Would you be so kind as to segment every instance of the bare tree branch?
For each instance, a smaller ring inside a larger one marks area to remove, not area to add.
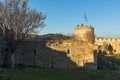
[[[4,34],[4,38],[7,44],[8,49],[9,47],[10,53],[12,53],[13,54],[16,49],[19,42],[25,38],[25,36],[23,35],[29,34],[36,33],[40,30],[45,26],[44,22],[46,18],[47,17],[40,12],[37,12],[35,9],[31,10],[28,6],[27,4],[28,0],[4,0],[4,2],[0,2],[0,27],[3,31]]]

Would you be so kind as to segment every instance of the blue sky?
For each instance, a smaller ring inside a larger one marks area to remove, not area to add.
[[[47,18],[45,22],[47,26],[43,27],[45,28],[38,34],[42,34],[55,33],[72,34],[75,27],[77,25],[82,23],[86,25],[92,25],[95,29],[95,35],[99,37],[120,37],[120,0],[29,0],[29,2],[28,4],[31,9],[35,9],[40,12],[40,11],[44,13],[43,14],[47,15]],[[83,16],[84,18],[84,13],[85,11],[88,19],[88,22],[84,23]],[[0,1],[4,1],[5,0],[0,0]]]
[[[88,17],[88,22],[84,24],[91,25],[95,28],[95,35],[101,37],[101,36],[106,37],[120,37],[120,0],[29,0],[29,7],[32,9],[37,9],[35,10],[43,12],[43,14],[47,15],[47,18],[45,22],[47,25],[40,33],[40,34],[55,33],[72,34],[73,32],[73,30],[77,24],[79,24],[84,23],[83,18],[84,11],[86,11],[87,19]]]

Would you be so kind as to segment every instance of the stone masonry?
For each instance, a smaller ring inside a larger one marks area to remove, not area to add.
[[[94,28],[90,26],[77,25],[75,28],[74,32],[72,37],[62,36],[64,35],[59,35],[55,34],[56,37],[52,37],[55,35],[44,35],[43,34],[42,39],[40,35],[39,39],[27,40],[22,41],[18,47],[15,53],[16,55],[16,64],[22,64],[26,65],[43,67],[52,68],[67,68],[65,69],[71,68],[75,69],[78,68],[87,69],[91,69],[96,70],[97,68],[97,55],[95,50],[97,50],[99,46],[101,46],[107,44],[111,44],[116,51],[116,53],[119,53],[120,51],[119,49],[120,45],[120,39],[113,39],[99,38],[95,38],[94,33]],[[3,57],[2,53],[3,51],[1,50],[5,50],[5,43],[2,39],[2,33],[0,33],[1,40],[0,41],[0,64],[2,65],[3,60],[2,55]],[[102,50],[104,50],[103,48]]]

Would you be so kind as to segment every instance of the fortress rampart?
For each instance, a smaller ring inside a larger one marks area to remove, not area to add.
[[[97,44],[99,46],[107,47],[102,50],[107,50],[108,49],[108,45],[111,44],[113,48],[113,53],[118,54],[120,53],[120,38],[95,38],[95,44]]]
[[[102,41],[111,42],[120,42],[120,38],[95,38],[95,41],[101,41],[104,42]]]
[[[77,25],[74,30],[74,33],[73,34],[76,40],[81,41],[86,41],[96,45],[99,47],[100,46],[105,47],[103,48],[101,49],[107,51],[108,51],[108,45],[111,44],[113,48],[114,53],[116,53],[116,54],[120,53],[120,38],[98,38],[94,36],[94,27],[91,26]]]
[[[16,55],[16,64],[20,64],[36,66],[42,67],[57,68],[79,68],[92,69],[96,70],[97,68],[97,56],[94,47],[104,46],[103,47],[105,48],[101,50],[103,50],[107,49],[106,45],[108,46],[110,43],[113,47],[114,51],[117,51],[114,53],[120,53],[120,38],[95,38],[94,33],[94,27],[89,26],[77,25],[74,30],[74,34],[73,32],[74,37],[71,37],[69,38],[65,36],[61,35],[60,36],[56,34],[52,35],[43,35],[40,39],[41,35],[37,40],[28,38],[32,36],[27,36],[27,40],[21,42],[15,53]],[[1,34],[0,36],[1,40],[0,41],[0,65],[4,64],[3,63],[4,57],[3,55],[8,54],[8,52],[3,50],[7,49],[3,38]],[[55,37],[56,36],[58,37]],[[63,37],[65,38],[62,38]],[[61,38],[63,39],[60,39]]]

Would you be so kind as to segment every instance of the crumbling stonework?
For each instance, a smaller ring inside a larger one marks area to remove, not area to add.
[[[78,66],[76,67],[79,67],[89,69],[97,69],[96,63],[97,64],[95,61],[96,56],[94,52],[92,51],[94,51],[94,47],[91,43],[82,41],[68,40],[64,40],[66,41],[61,41],[49,42],[48,41],[47,46],[54,50],[66,52],[67,58],[68,56],[71,60],[72,61]],[[90,67],[87,67],[88,66]]]
[[[95,38],[94,33],[94,28],[92,27],[80,25],[78,25],[75,29],[72,37],[60,35],[58,34],[52,35],[54,34],[44,35],[39,37],[38,35],[37,39],[25,40],[21,42],[17,49],[15,53],[16,55],[16,64],[21,64],[35,66],[51,68],[67,68],[65,69],[72,68],[77,68],[92,69],[96,70],[97,68],[97,51],[94,50],[97,50],[99,46],[103,45],[103,46],[106,50],[105,44],[111,44],[116,51],[116,53],[120,52],[119,48],[120,46],[120,39],[107,39]],[[4,64],[3,63],[3,58],[2,52],[6,49],[5,46],[5,42],[1,39],[3,39],[2,35],[4,34],[0,33],[1,40],[0,41],[0,65]],[[103,48],[102,50],[104,50]]]
[[[102,47],[100,48],[104,51],[108,51],[108,45],[111,44],[113,48],[113,53],[116,54],[120,54],[120,38],[95,38],[95,44]]]
[[[21,48],[21,50],[20,49],[20,48],[17,50],[20,50],[20,51],[15,51],[18,52],[16,53],[21,55],[18,55],[17,54],[16,60],[17,58],[17,62],[15,63],[20,64],[29,65],[42,67],[53,68],[67,68],[65,69],[70,68],[77,68],[77,66],[74,62],[70,60],[71,59],[67,57],[66,52],[62,51],[54,50],[46,46],[45,42],[46,43],[47,42],[41,41],[34,42],[30,41],[24,41],[22,44],[21,42],[22,46],[20,46]],[[34,53],[35,48],[36,50]]]

